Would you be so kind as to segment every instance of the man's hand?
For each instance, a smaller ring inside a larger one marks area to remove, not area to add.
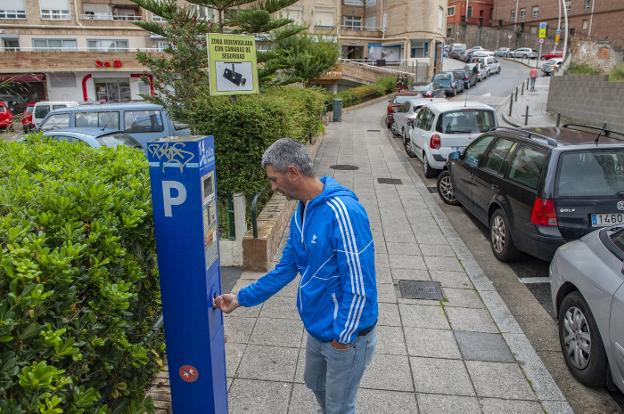
[[[331,346],[337,349],[343,350],[352,347],[352,345],[350,344],[342,344],[333,339],[330,343],[330,347]]]
[[[238,303],[237,295],[233,294],[223,294],[216,297],[214,301],[214,307],[218,308],[225,313],[228,314],[240,306],[239,301]]]

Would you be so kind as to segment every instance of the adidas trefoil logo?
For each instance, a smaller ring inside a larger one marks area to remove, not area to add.
[[[313,234],[311,242],[311,244],[315,244],[317,239],[317,235],[315,234]]]

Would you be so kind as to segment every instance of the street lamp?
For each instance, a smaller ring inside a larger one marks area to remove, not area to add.
[[[567,52],[568,34],[569,30],[567,9],[566,0],[561,0],[561,4],[563,9],[564,15],[564,24],[565,28],[564,37],[564,43],[562,53],[562,59],[565,61],[566,56]]]

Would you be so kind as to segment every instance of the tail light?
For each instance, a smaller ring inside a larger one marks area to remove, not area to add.
[[[429,147],[432,149],[439,149],[441,146],[441,139],[439,135],[437,134],[433,134],[430,138],[429,143]]]
[[[467,81],[471,79],[467,76],[465,76],[463,80]]]
[[[424,97],[432,97],[433,95],[432,91],[428,91],[424,93]]]
[[[557,226],[558,224],[555,206],[555,203],[553,199],[543,199],[537,196],[532,207],[530,222],[533,224],[540,226]]]

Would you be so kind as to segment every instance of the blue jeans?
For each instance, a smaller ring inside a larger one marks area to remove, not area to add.
[[[530,80],[530,90],[535,90],[535,86],[536,78],[531,77]]]
[[[306,386],[312,390],[324,414],[354,414],[358,389],[363,373],[372,360],[377,340],[376,328],[366,335],[357,337],[353,346],[343,350],[336,349],[328,342],[321,342],[309,335],[307,342],[304,378]]]

